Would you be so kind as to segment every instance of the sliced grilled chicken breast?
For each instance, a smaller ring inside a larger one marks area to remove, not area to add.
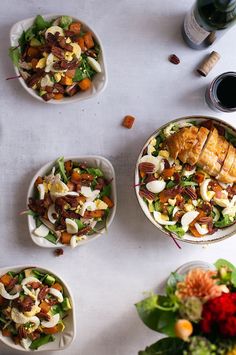
[[[166,141],[166,145],[172,158],[177,159],[177,157],[182,148],[183,144],[183,143],[188,135],[189,126],[184,128],[181,129],[181,130],[174,134],[169,137]]]
[[[202,151],[198,160],[197,163],[200,167],[204,168],[204,172],[205,171],[208,173],[212,170],[215,164],[217,158],[215,154],[216,150],[217,143],[218,139],[218,132],[216,128],[213,128],[209,135],[206,143],[202,150]]]
[[[196,139],[199,128],[195,126],[191,126],[191,128],[190,126],[187,132],[186,130],[186,135],[185,140],[181,142],[181,145],[182,147],[178,155],[178,158],[185,164],[188,157],[189,152],[193,145],[196,141]]]
[[[205,143],[207,140],[208,135],[210,131],[206,128],[201,126],[197,134],[195,142],[192,147],[188,153],[186,160],[187,163],[191,165],[195,165],[197,162]]]
[[[215,155],[214,157],[215,163],[212,169],[212,170],[208,171],[211,176],[216,176],[219,174],[225,159],[229,148],[229,144],[225,137],[219,135],[216,147]],[[204,171],[204,168],[203,169]]]
[[[220,174],[215,177],[220,181],[226,183],[231,183],[236,181],[236,151],[234,147],[230,144],[229,143],[229,148],[225,159],[222,167],[219,173]]]

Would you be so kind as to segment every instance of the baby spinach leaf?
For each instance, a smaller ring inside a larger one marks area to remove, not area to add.
[[[75,221],[78,226],[78,230],[79,230],[85,227],[85,226],[79,219],[75,219]]]
[[[143,351],[139,351],[138,355],[182,355],[186,345],[186,343],[182,340],[178,338],[170,337],[169,338],[165,338],[160,340],[152,345],[148,347]]]
[[[175,225],[166,225],[165,228],[166,229],[171,232],[176,234],[177,236],[182,237],[185,235],[185,232],[182,227]]]
[[[88,168],[86,169],[88,173],[96,177],[101,177],[103,176],[103,172],[98,168]]]
[[[44,238],[54,244],[57,244],[57,237],[51,233],[49,231],[49,234],[45,237]]]
[[[111,194],[111,184],[107,184],[109,185],[105,185],[102,190],[100,194],[101,199],[103,196],[108,196],[108,198]]]
[[[45,20],[44,19],[41,15],[37,15],[35,19],[34,24],[35,28],[39,31],[43,30],[49,27],[50,27],[50,22],[49,22]]]

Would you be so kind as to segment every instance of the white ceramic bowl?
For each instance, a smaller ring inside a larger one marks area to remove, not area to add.
[[[194,261],[188,262],[182,265],[178,268],[177,268],[175,272],[179,274],[184,275],[188,273],[190,271],[197,268],[199,269],[208,270],[214,270],[216,269],[214,265],[207,262],[202,261],[198,260],[196,261]]]
[[[113,167],[111,163],[105,158],[101,156],[82,156],[78,157],[64,157],[65,161],[69,160],[83,162],[87,162],[88,167],[100,168],[103,172],[106,179],[111,180],[111,197],[114,202],[114,207],[112,208],[107,220],[107,229],[108,229],[114,217],[116,210],[117,201],[115,172]],[[50,242],[44,238],[35,236],[33,233],[36,227],[34,218],[32,216],[28,216],[28,225],[31,238],[35,244],[41,247],[52,248],[64,247],[66,246],[60,243],[55,245]],[[34,187],[34,182],[38,176],[44,176],[50,172],[52,168],[55,164],[55,161],[51,161],[39,169],[32,179],[28,190],[27,197],[27,209],[29,197],[33,197]],[[106,232],[106,228],[103,228],[99,233],[95,233],[91,235],[85,240],[79,242],[79,245],[83,245],[86,244],[92,240],[94,240]]]
[[[230,131],[234,135],[236,136],[236,129],[227,123],[219,119],[214,117],[202,116],[189,116],[185,117],[179,118],[169,122],[158,129],[150,136],[144,145],[138,157],[135,169],[135,190],[138,201],[144,213],[151,223],[154,225],[167,236],[186,242],[194,244],[207,244],[215,242],[218,242],[234,235],[236,231],[236,224],[223,229],[218,229],[218,231],[211,235],[206,235],[200,238],[197,238],[187,232],[183,238],[179,237],[173,233],[168,232],[165,228],[155,221],[145,202],[139,194],[139,173],[138,169],[139,161],[143,154],[143,151],[147,146],[151,139],[155,138],[161,130],[167,126],[172,123],[179,123],[195,121],[202,122],[211,119],[217,124]]]
[[[68,314],[68,316],[64,319],[65,329],[62,333],[54,334],[55,340],[49,343],[42,346],[37,350],[34,350],[34,352],[38,351],[42,352],[43,351],[53,351],[63,350],[67,348],[73,341],[76,335],[75,312],[75,305],[74,301],[73,296],[68,286],[65,281],[54,272],[48,269],[43,268],[39,266],[25,265],[20,265],[16,266],[12,266],[0,268],[0,277],[9,271],[19,272],[24,269],[31,268],[37,268],[43,272],[51,274],[56,277],[63,286],[66,295],[70,300],[72,306],[72,310]],[[32,352],[31,350],[27,350],[20,345],[16,345],[10,337],[3,336],[0,330],[0,340],[5,344],[15,350],[19,350],[27,352]]]
[[[107,82],[107,72],[104,54],[104,51],[102,43],[99,37],[96,32],[85,23],[76,17],[70,16],[75,21],[80,22],[86,31],[92,32],[93,36],[99,45],[101,49],[99,56],[99,62],[101,66],[102,72],[96,74],[92,81],[93,84],[89,91],[80,92],[71,97],[66,97],[60,100],[53,100],[45,101],[38,95],[36,91],[28,87],[23,79],[24,78],[19,78],[20,83],[29,94],[40,101],[44,103],[55,104],[62,104],[71,103],[88,99],[94,97],[100,93],[106,88]],[[13,25],[10,31],[10,40],[11,46],[18,46],[18,40],[24,30],[26,30],[33,24],[35,17],[33,17],[20,21]],[[51,20],[59,17],[66,14],[47,14],[42,17],[47,20]],[[14,65],[16,75],[20,75],[18,68]]]

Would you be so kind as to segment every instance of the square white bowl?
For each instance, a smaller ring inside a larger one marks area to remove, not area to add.
[[[64,289],[66,297],[68,297],[71,303],[72,308],[65,320],[64,319],[65,329],[62,333],[54,334],[55,340],[49,343],[42,346],[37,350],[34,350],[33,352],[53,351],[63,350],[67,348],[72,343],[75,338],[76,334],[75,311],[75,305],[72,293],[69,287],[64,280],[51,270],[39,266],[25,265],[18,265],[16,266],[12,266],[0,268],[0,276],[1,276],[10,271],[19,272],[24,269],[31,268],[35,268],[43,272],[51,274],[57,278],[62,285]],[[0,340],[6,345],[16,350],[27,352],[32,352],[31,350],[27,350],[20,345],[16,345],[10,337],[3,336],[0,330]]]
[[[96,239],[106,232],[106,229],[108,229],[115,215],[117,202],[116,185],[115,171],[110,161],[105,158],[101,156],[81,156],[79,157],[65,157],[64,159],[65,161],[69,160],[82,162],[86,162],[89,166],[87,167],[100,168],[104,174],[104,175],[107,180],[111,180],[111,197],[114,203],[114,205],[108,217],[107,222],[107,228],[104,228],[98,233],[91,234],[87,239],[79,242],[79,246],[86,244],[91,241]],[[44,238],[35,236],[33,232],[36,227],[35,221],[33,216],[28,215],[28,225],[31,238],[35,244],[41,247],[50,248],[66,247],[66,245],[59,243],[55,245]],[[32,179],[28,190],[27,197],[27,208],[28,206],[28,201],[30,197],[33,197],[34,189],[34,182],[38,176],[44,176],[50,172],[52,168],[56,163],[55,161],[51,161],[39,169]]]
[[[91,32],[96,41],[99,45],[101,50],[99,54],[99,61],[102,70],[101,73],[96,73],[96,74],[92,81],[92,85],[90,89],[82,92],[80,91],[72,97],[66,97],[60,100],[53,100],[45,101],[38,95],[36,91],[28,87],[25,82],[23,78],[20,77],[19,80],[24,89],[32,96],[42,102],[48,104],[64,104],[71,103],[88,99],[94,97],[103,91],[106,87],[108,79],[105,59],[103,46],[101,41],[97,33],[90,27],[85,23],[79,19],[75,17],[68,15],[68,16],[72,17],[73,21],[77,21],[81,23],[84,29]],[[24,30],[27,30],[33,23],[36,17],[32,17],[18,22],[14,24],[11,28],[10,33],[10,42],[12,47],[18,46],[18,40]],[[51,20],[59,17],[65,15],[59,14],[47,14],[42,17],[47,20]],[[20,75],[19,70],[15,65],[14,67],[16,75]]]
[[[199,238],[194,237],[191,233],[187,232],[182,238],[179,237],[175,234],[167,231],[163,226],[156,222],[152,214],[149,210],[147,204],[139,194],[139,185],[140,181],[138,165],[139,165],[139,161],[143,154],[144,149],[146,148],[150,141],[158,135],[162,129],[173,123],[183,123],[187,122],[196,121],[199,123],[204,121],[211,120],[216,124],[228,130],[236,137],[236,129],[232,126],[224,121],[214,117],[204,116],[189,116],[176,119],[165,124],[156,130],[148,139],[144,145],[138,157],[135,169],[135,179],[134,177],[135,185],[135,190],[137,199],[142,210],[151,223],[167,236],[177,239],[184,242],[195,244],[209,244],[214,242],[218,242],[225,239],[235,235],[236,231],[236,223],[223,229],[218,229],[214,234],[210,235],[208,234]]]

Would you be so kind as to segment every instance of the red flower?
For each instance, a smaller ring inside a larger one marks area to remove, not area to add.
[[[232,336],[230,337],[236,336],[236,293],[226,293],[218,297],[210,300],[203,305],[202,321],[200,322],[200,326],[203,333],[207,334],[211,333],[215,331],[219,333],[224,336]]]

